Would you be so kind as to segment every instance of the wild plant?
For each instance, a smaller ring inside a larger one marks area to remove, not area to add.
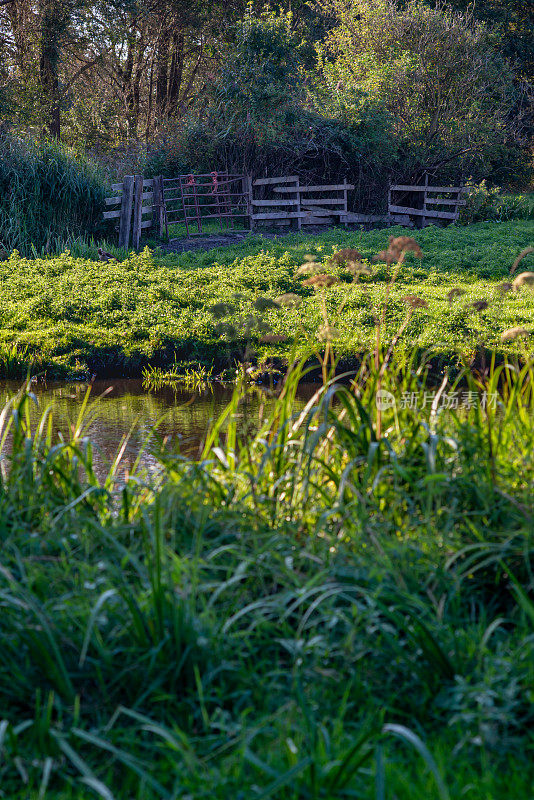
[[[173,366],[169,369],[165,369],[155,366],[144,367],[142,372],[143,388],[156,391],[164,387],[183,388],[195,392],[202,392],[211,387],[213,379],[213,366],[209,367],[192,362],[185,362],[179,361],[175,358]]]
[[[90,236],[100,228],[105,188],[104,181],[97,168],[88,161],[79,157],[75,159],[63,145],[48,142],[36,143],[4,136],[1,141],[2,157],[0,161],[0,244],[10,251],[16,249],[23,255],[45,255],[64,250],[67,245],[85,234]]]

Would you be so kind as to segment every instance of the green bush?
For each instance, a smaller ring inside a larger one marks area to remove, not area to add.
[[[400,9],[390,0],[377,4],[361,0],[330,0],[328,5],[337,24],[317,48],[316,66],[311,69],[308,51],[291,26],[290,17],[266,14],[256,17],[249,15],[236,27],[233,42],[227,45],[219,70],[213,74],[205,108],[192,110],[189,117],[171,120],[148,150],[145,172],[150,175],[223,170],[257,176],[299,174],[303,182],[337,183],[345,177],[357,187],[351,206],[362,211],[384,211],[389,181],[412,183],[427,170],[436,182],[456,183],[470,173],[477,179],[506,172],[508,185],[524,185],[528,180],[527,156],[508,125],[510,110],[517,99],[509,66],[498,53],[487,30],[467,15],[440,8],[434,10],[415,0]]]
[[[37,143],[8,136],[0,137],[0,247],[6,250],[17,249],[21,254],[29,255],[37,251],[46,253],[63,248],[73,239],[91,234],[97,231],[100,225],[105,188],[103,180],[96,167],[82,156],[76,158],[61,144],[50,142]]]
[[[388,169],[394,149],[378,113],[357,125],[349,126],[338,120],[325,118],[313,111],[302,110],[288,115],[284,128],[275,134],[269,121],[229,122],[211,116],[206,120],[192,119],[174,131],[171,126],[158,144],[151,147],[143,170],[149,176],[160,174],[170,177],[190,172],[210,172],[217,169],[239,174],[248,174],[254,177],[299,174],[302,183],[340,183],[345,178],[356,186],[354,207],[360,209],[383,209],[387,195]]]
[[[321,101],[323,111],[354,125],[379,106],[396,150],[392,173],[397,183],[412,183],[427,170],[439,182],[457,181],[467,174],[486,177],[513,145],[514,133],[509,124],[511,111],[518,99],[511,68],[495,47],[491,32],[475,20],[471,12],[460,14],[444,3],[433,7],[419,0],[402,3],[391,0],[324,0],[336,23],[318,47]]]
[[[516,195],[504,195],[498,187],[488,187],[487,182],[484,180],[478,184],[472,182],[467,184],[467,191],[464,197],[466,204],[460,211],[460,223],[467,224],[484,221],[506,221],[515,219],[534,220],[534,194]]]

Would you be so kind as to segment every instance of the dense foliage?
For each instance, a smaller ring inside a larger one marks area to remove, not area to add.
[[[76,159],[61,144],[44,142],[38,144],[8,136],[0,137],[0,248],[4,258],[14,249],[26,255],[56,252],[78,237],[96,232],[100,225],[105,191],[102,177],[91,163],[80,157]]]
[[[256,0],[0,0],[0,376],[33,377],[0,411],[0,797],[12,800],[387,800],[531,800],[534,777],[531,755],[534,718],[534,425],[532,195],[503,195],[494,185],[528,187],[532,164],[532,1],[485,0],[466,10],[464,0],[438,4],[413,0],[292,0],[275,5]],[[348,178],[357,186],[351,202],[357,210],[383,209],[390,179],[419,182],[425,172],[442,182],[472,179],[458,226],[418,230],[416,242],[403,230],[295,235],[275,241],[253,234],[235,248],[177,255],[152,247],[132,254],[96,240],[109,176],[142,171],[147,175],[225,169],[252,174],[297,173],[310,182]],[[179,454],[162,430],[150,431],[143,449],[124,439],[109,465],[90,437],[97,409],[86,396],[77,419],[56,419],[31,390],[34,382],[58,376],[142,375],[151,387],[182,381],[185,372],[191,385],[205,384],[217,373],[238,382],[231,404],[211,425],[198,461]],[[297,399],[298,385],[313,370],[324,379],[305,407]],[[247,401],[260,381],[271,382],[258,405]]]
[[[503,194],[498,187],[488,187],[486,180],[478,183],[467,183],[467,191],[464,196],[466,206],[460,207],[459,224],[468,224],[485,220],[504,221],[514,219],[534,220],[534,194],[514,195]]]
[[[331,0],[325,5],[332,9],[338,22],[319,49],[328,95],[340,115],[350,123],[367,115],[369,106],[378,104],[384,109],[385,123],[390,130],[400,168],[405,176],[416,179],[425,168],[433,175],[457,175],[472,170],[484,175],[488,173],[488,160],[505,137],[506,119],[514,101],[513,72],[496,51],[494,41],[488,30],[468,15],[463,17],[444,6],[430,7],[420,0],[411,0],[400,7],[395,0],[382,0],[378,3],[365,0]]]
[[[420,180],[426,170],[443,180],[488,179],[507,186],[528,184],[532,163],[532,95],[527,54],[511,59],[510,34],[499,26],[499,8],[481,18],[472,9],[461,12],[455,2],[435,6],[420,0],[398,3],[394,0],[322,0],[313,6],[300,1],[275,6],[262,3],[163,0],[89,3],[78,0],[11,0],[0,5],[0,103],[4,127],[19,133],[60,137],[79,149],[87,148],[118,174],[141,170],[153,174],[228,168],[257,175],[272,171],[334,181],[346,176],[357,185],[356,204],[361,209],[384,206],[388,179]]]
[[[0,488],[0,700],[1,792],[8,798],[137,800],[223,798],[446,800],[464,795],[477,800],[529,800],[534,777],[529,752],[533,715],[532,494],[533,470],[532,367],[490,370],[486,383],[465,374],[463,388],[472,400],[462,411],[447,410],[447,404],[401,405],[383,412],[379,434],[375,397],[377,378],[372,359],[351,387],[324,386],[302,414],[294,414],[294,397],[301,370],[296,368],[257,437],[250,437],[243,385],[208,437],[199,463],[184,460],[153,442],[149,472],[142,465],[124,471],[118,459],[100,480],[95,473],[88,425],[94,409],[83,410],[70,435],[56,440],[50,408],[32,427],[28,410],[32,395],[19,396],[2,410],[2,474]],[[431,388],[409,358],[394,358],[380,385],[396,397],[420,397]],[[484,403],[485,395],[499,397],[495,405]]]

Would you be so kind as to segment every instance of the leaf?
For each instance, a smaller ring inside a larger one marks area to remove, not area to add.
[[[394,736],[405,741],[413,746],[414,748],[424,760],[427,766],[432,773],[436,783],[441,800],[450,800],[450,795],[435,761],[432,755],[422,740],[412,731],[403,725],[391,723],[386,723],[382,729],[383,733],[390,733]]]

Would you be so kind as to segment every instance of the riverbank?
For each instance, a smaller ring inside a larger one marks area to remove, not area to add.
[[[387,246],[388,236],[405,233],[401,228],[385,231],[351,232],[332,230],[316,236],[292,236],[274,242],[255,236],[234,247],[200,253],[169,254],[147,251],[107,262],[67,254],[43,259],[21,259],[15,254],[0,264],[0,376],[21,377],[29,371],[57,378],[98,376],[139,377],[148,365],[162,370],[203,368],[217,375],[235,367],[235,361],[246,360],[260,366],[272,362],[282,369],[293,349],[297,354],[325,348],[316,334],[323,325],[325,308],[331,330],[335,332],[335,351],[345,368],[358,361],[359,355],[374,346],[376,310],[385,297],[394,267],[372,259]],[[529,337],[501,343],[502,331],[516,327],[532,328],[534,293],[525,288],[519,292],[501,292],[515,258],[534,238],[533,224],[529,221],[481,223],[465,227],[427,228],[414,234],[424,253],[420,260],[409,254],[391,291],[385,325],[391,336],[406,318],[406,296],[417,296],[427,304],[412,315],[398,346],[431,351],[441,363],[453,364],[471,360],[481,349],[496,350],[498,355],[523,354],[533,351]],[[322,295],[295,273],[307,258],[324,265],[320,267],[340,280]],[[371,273],[359,275],[357,284],[343,266],[324,263],[333,252],[345,247],[357,248]],[[295,306],[270,307],[268,302],[288,293],[298,297]],[[526,257],[520,269],[532,269],[533,256]],[[222,303],[230,304],[222,315],[212,310]],[[452,289],[460,290],[452,300],[448,297]]]
[[[260,431],[241,435],[248,413],[243,386],[214,425],[196,464],[173,454],[163,440],[154,442],[151,464],[135,463],[127,449],[99,475],[90,430],[91,406],[57,438],[61,421],[43,407],[35,419],[26,408],[36,400],[24,394],[1,411],[0,567],[0,742],[2,751],[0,795],[18,800],[87,800],[89,796],[117,800],[256,798],[346,800],[530,799],[534,776],[529,751],[534,720],[532,682],[534,609],[532,603],[534,440],[530,375],[510,372],[506,392],[496,407],[482,400],[498,379],[491,371],[484,386],[467,374],[470,401],[461,414],[449,410],[443,395],[433,407],[401,402],[377,412],[376,375],[356,392],[324,386],[301,416],[295,415],[295,395],[302,376],[299,367],[270,411],[253,415]],[[394,357],[380,387],[398,398],[425,393],[425,378]]]

